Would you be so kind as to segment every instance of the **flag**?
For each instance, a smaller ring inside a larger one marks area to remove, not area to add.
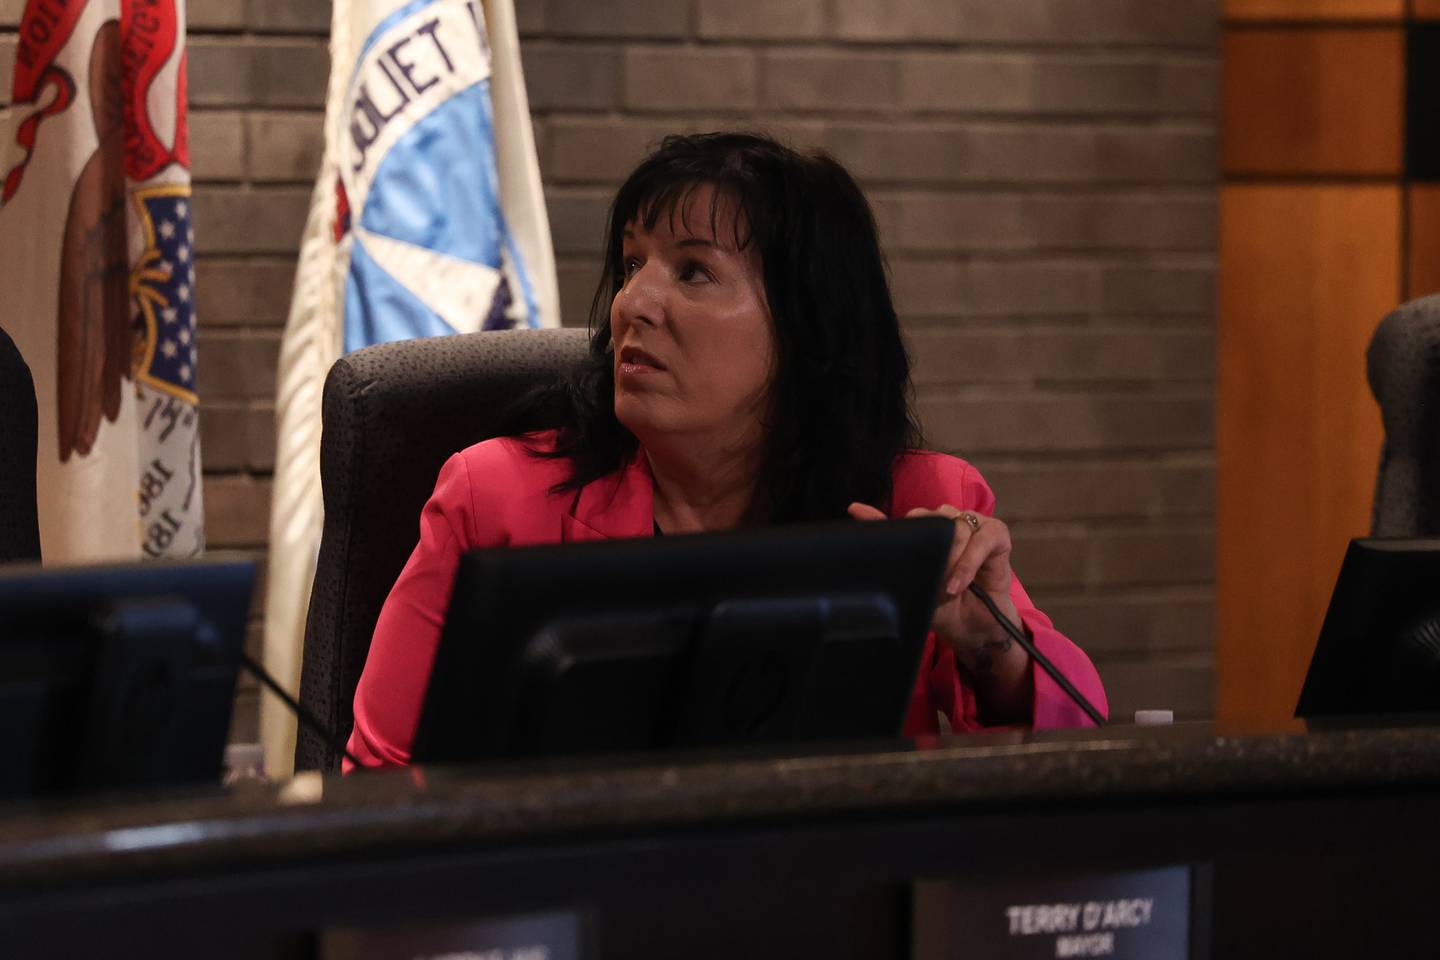
[[[264,642],[265,665],[283,686],[298,690],[303,636],[322,524],[319,456],[321,393],[325,374],[342,351],[399,339],[520,326],[556,326],[559,322],[555,270],[520,62],[512,0],[334,0],[324,153],[301,246],[295,290],[282,344],[277,392],[277,448],[270,531]],[[278,701],[267,699],[261,704],[261,735],[270,774],[288,775],[294,761],[295,721]]]
[[[28,0],[21,15],[13,74],[8,80],[9,107],[0,114],[0,322],[11,335],[34,374],[39,420],[37,483],[42,551],[47,562],[62,563],[122,558],[194,556],[204,549],[196,373],[193,249],[186,116],[185,10],[183,0]]]

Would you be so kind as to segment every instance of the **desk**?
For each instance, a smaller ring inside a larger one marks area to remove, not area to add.
[[[1376,728],[1302,734],[1222,737],[1205,725],[946,738],[927,750],[897,742],[824,755],[756,753],[458,770],[398,771],[212,794],[58,804],[0,814],[0,941],[6,954],[109,955],[118,942],[157,956],[312,956],[317,929],[476,917],[574,906],[589,909],[604,957],[899,957],[910,951],[909,882],[917,880],[1195,864],[1201,896],[1198,953],[1213,956],[1377,956],[1377,948],[1405,946],[1404,956],[1434,955],[1440,940],[1440,728]]]

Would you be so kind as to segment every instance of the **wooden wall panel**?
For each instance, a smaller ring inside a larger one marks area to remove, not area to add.
[[[1407,299],[1440,292],[1440,184],[1416,183],[1409,187],[1407,200],[1409,209],[1409,229],[1407,256],[1408,271],[1406,295]]]
[[[1404,0],[1225,0],[1222,4],[1222,17],[1228,20],[1398,20],[1405,16]],[[1430,0],[1439,4],[1440,0]]]
[[[1222,42],[1223,78],[1222,164],[1225,174],[1302,174],[1399,175],[1403,166],[1404,32],[1399,27],[1361,30],[1285,28],[1227,29]]]
[[[1440,19],[1440,0],[1412,0],[1413,4],[1412,14],[1415,18],[1436,19]]]
[[[1217,550],[1217,715],[1228,721],[1270,724],[1291,715],[1348,538],[1366,533],[1382,434],[1378,411],[1365,384],[1364,349],[1377,322],[1400,301],[1401,190],[1399,186],[1229,185],[1221,193]]]

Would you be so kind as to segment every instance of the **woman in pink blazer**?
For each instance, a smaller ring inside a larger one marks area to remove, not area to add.
[[[604,276],[594,302],[589,365],[576,377],[527,399],[514,420],[560,424],[556,430],[515,434],[473,446],[449,459],[420,518],[420,541],[384,605],[356,695],[349,750],[367,767],[407,763],[459,556],[468,549],[701,531],[851,517],[861,521],[934,513],[954,520],[955,540],[904,729],[910,734],[1022,724],[1040,727],[1083,725],[1087,718],[1004,631],[966,587],[976,582],[1090,700],[1105,709],[1104,691],[1091,662],[1032,603],[1011,569],[1009,528],[994,516],[995,497],[977,471],[961,459],[923,451],[910,404],[909,365],[888,288],[872,213],[845,169],[824,155],[802,156],[764,137],[736,133],[668,138],[622,185],[611,208]]]

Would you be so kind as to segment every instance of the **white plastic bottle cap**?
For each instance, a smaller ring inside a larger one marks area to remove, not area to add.
[[[1137,725],[1159,725],[1170,724],[1174,722],[1174,715],[1173,710],[1136,710],[1133,721]]]

